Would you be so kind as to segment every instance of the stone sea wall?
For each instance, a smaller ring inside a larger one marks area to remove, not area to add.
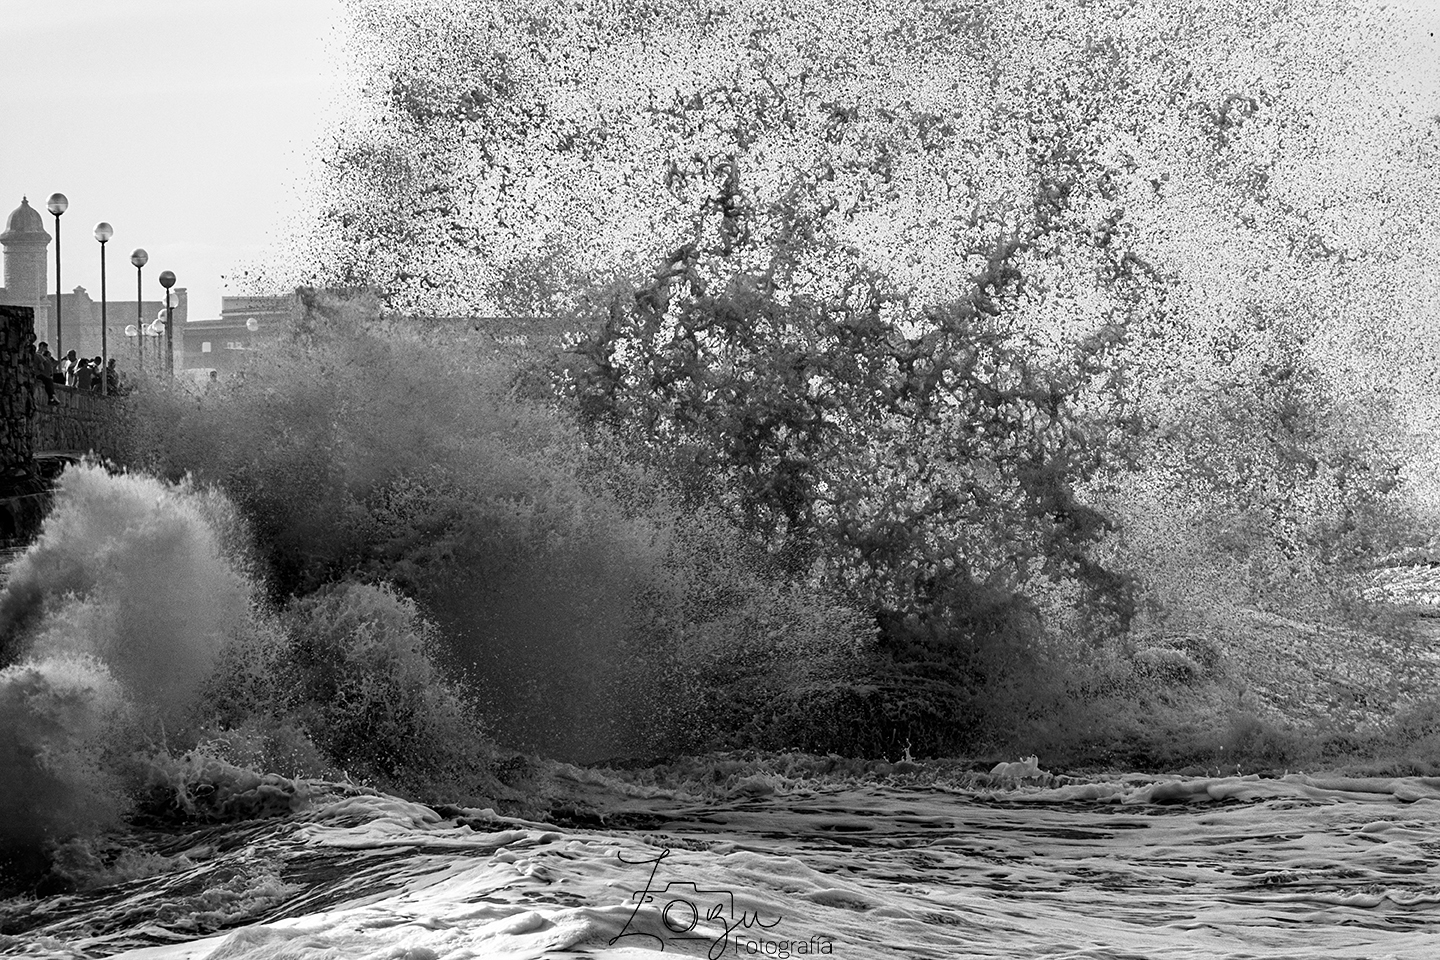
[[[118,431],[118,407],[114,399],[58,385],[53,388],[57,404],[49,405],[42,385],[37,382],[33,388],[34,408],[31,437],[34,451],[62,451],[80,453],[94,452],[104,457],[113,457],[116,453],[114,438]]]
[[[31,391],[35,381],[30,354],[30,336],[33,331],[34,311],[31,307],[0,305],[0,470],[9,471],[15,468],[28,469],[34,448],[31,423],[34,406]]]
[[[54,385],[55,404],[50,404],[44,387],[35,375],[32,357],[33,308],[0,305],[0,473],[15,475],[17,471],[28,473],[33,454],[40,451],[93,452],[113,458],[122,421],[118,401],[60,385]]]

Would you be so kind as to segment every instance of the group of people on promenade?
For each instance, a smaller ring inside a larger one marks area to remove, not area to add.
[[[60,361],[51,355],[47,341],[37,344],[33,359],[36,375],[45,390],[50,404],[58,404],[54,391],[54,384],[61,384],[87,392],[99,393],[104,392],[119,393],[120,382],[115,359],[110,359],[107,365],[99,355],[93,358],[79,358],[75,350],[71,350]]]

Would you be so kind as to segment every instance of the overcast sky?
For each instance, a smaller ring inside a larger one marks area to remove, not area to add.
[[[223,283],[248,262],[261,258],[299,206],[300,188],[338,85],[341,0],[44,0],[0,0],[0,116],[4,123],[4,146],[0,150],[0,218],[9,214],[26,194],[55,232],[44,202],[54,191],[66,194],[71,204],[61,221],[64,288],[82,285],[99,299],[99,247],[92,235],[96,222],[109,221],[116,231],[107,256],[110,293],[114,299],[134,299],[135,274],[127,259],[132,249],[143,246],[151,256],[144,274],[147,297],[159,298],[158,273],[168,268],[191,293],[191,318],[219,315]]]
[[[134,275],[127,256],[137,245],[147,248],[146,296],[160,296],[154,278],[168,268],[191,293],[191,318],[219,315],[221,292],[246,292],[224,285],[248,264],[264,260],[293,218],[305,216],[304,183],[340,90],[344,17],[339,0],[0,0],[0,117],[4,123],[4,147],[0,151],[0,217],[9,213],[26,194],[38,210],[56,190],[71,200],[62,223],[65,289],[83,285],[99,298],[99,256],[92,229],[100,219],[114,224],[109,260],[114,298],[133,297]],[[1402,0],[1400,6],[1418,14],[1395,44],[1387,37],[1382,56],[1394,58],[1394,94],[1430,106],[1440,88],[1440,48],[1433,33],[1440,25],[1440,0]]]

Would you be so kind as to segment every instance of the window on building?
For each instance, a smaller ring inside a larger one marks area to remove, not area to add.
[[[212,349],[212,344],[208,341],[203,341],[201,344],[201,353],[210,353]]]

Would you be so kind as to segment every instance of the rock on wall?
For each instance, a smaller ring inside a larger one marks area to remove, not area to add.
[[[84,454],[91,451],[112,459],[117,454],[116,439],[121,433],[121,405],[117,399],[104,398],[55,384],[53,405],[34,370],[34,308],[0,305],[0,549],[12,550],[27,543],[37,534],[51,499],[51,475],[37,471],[34,453],[50,449]]]
[[[116,400],[56,384],[54,390],[57,405],[48,404],[43,387],[36,382],[32,394],[34,400],[31,437],[34,451],[62,451],[80,453],[94,452],[104,457],[114,457],[117,453],[115,439],[118,432],[118,412]]]
[[[34,407],[32,392],[35,381],[32,358],[34,321],[34,310],[30,307],[0,305],[0,470],[8,474],[17,468],[28,472],[33,450],[30,423]]]

